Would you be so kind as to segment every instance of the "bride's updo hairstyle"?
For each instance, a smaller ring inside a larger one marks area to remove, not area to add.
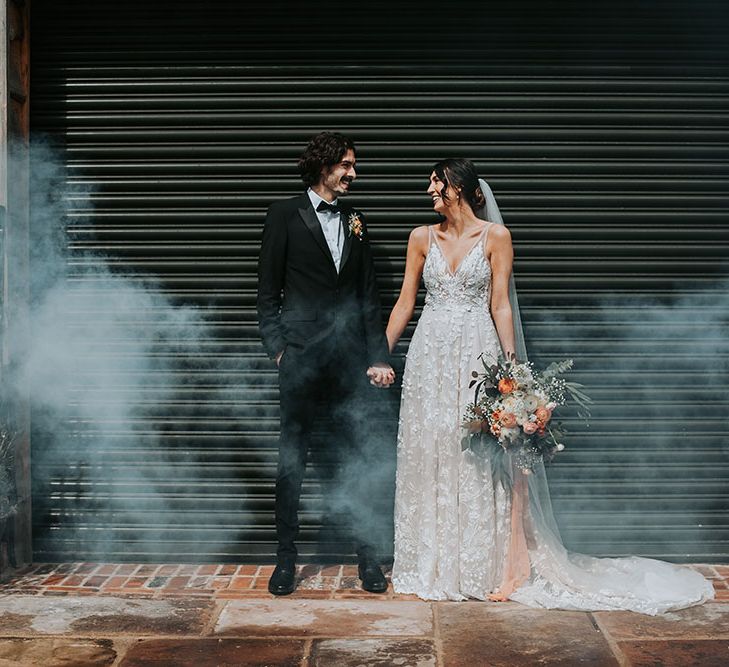
[[[470,160],[463,158],[449,158],[439,162],[432,168],[436,175],[445,185],[441,193],[442,198],[450,201],[449,190],[451,186],[460,190],[463,197],[475,214],[485,206],[485,199],[479,184],[479,178],[475,166]]]

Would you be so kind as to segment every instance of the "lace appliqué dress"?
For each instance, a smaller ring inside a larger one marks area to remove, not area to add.
[[[479,368],[479,354],[495,360],[501,347],[490,313],[491,268],[484,254],[485,240],[492,225],[488,223],[478,240],[453,273],[432,232],[423,271],[426,294],[425,304],[409,348],[403,379],[398,438],[395,511],[395,553],[392,580],[395,592],[413,594],[428,600],[484,599],[501,584],[509,552],[512,521],[511,497],[499,483],[493,484],[490,459],[461,448],[461,422],[467,405],[474,397],[469,385],[472,371]],[[528,576],[509,598],[534,607],[582,610],[622,609],[654,614],[698,604],[713,597],[713,586],[699,574],[687,568],[645,558],[596,558],[567,552],[560,539],[540,517],[552,509],[532,505],[522,518],[528,538]]]
[[[470,597],[484,599],[500,580],[498,564],[502,563],[509,532],[508,502],[503,489],[493,485],[489,461],[461,449],[461,420],[472,393],[468,386],[482,352],[495,360],[499,350],[498,336],[489,313],[491,267],[484,257],[485,230],[452,274],[440,247],[432,234],[423,270],[423,278],[427,292],[424,307],[409,348],[403,377],[397,453],[395,523],[395,556],[392,579],[396,591],[416,594],[426,600],[460,600]]]

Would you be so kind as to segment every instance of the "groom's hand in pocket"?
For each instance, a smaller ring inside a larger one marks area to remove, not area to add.
[[[379,388],[388,388],[395,381],[395,373],[391,366],[388,364],[378,362],[374,364],[367,369],[367,375],[371,384]]]

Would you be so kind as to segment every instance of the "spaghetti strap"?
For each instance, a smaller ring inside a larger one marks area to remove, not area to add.
[[[488,259],[486,253],[486,247],[488,239],[488,233],[490,229],[494,223],[486,222],[485,226],[481,233],[482,237],[482,242],[483,254],[484,258]]]
[[[435,240],[433,232],[433,227],[430,225],[428,225],[428,235],[429,237],[426,258],[430,255],[430,251],[434,242],[438,243]]]

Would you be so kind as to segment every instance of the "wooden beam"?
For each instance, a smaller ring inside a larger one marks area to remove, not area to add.
[[[6,38],[2,43],[6,68],[3,74],[4,169],[1,189],[5,192],[6,209],[3,245],[3,316],[2,365],[3,381],[13,374],[13,369],[23,356],[29,321],[30,276],[29,255],[29,78],[30,74],[29,15],[29,3],[22,0],[6,0],[3,15],[6,19]],[[6,549],[12,564],[23,565],[32,561],[32,538],[29,391],[21,386],[12,401],[12,420],[16,432],[14,464],[17,510],[13,520]]]

